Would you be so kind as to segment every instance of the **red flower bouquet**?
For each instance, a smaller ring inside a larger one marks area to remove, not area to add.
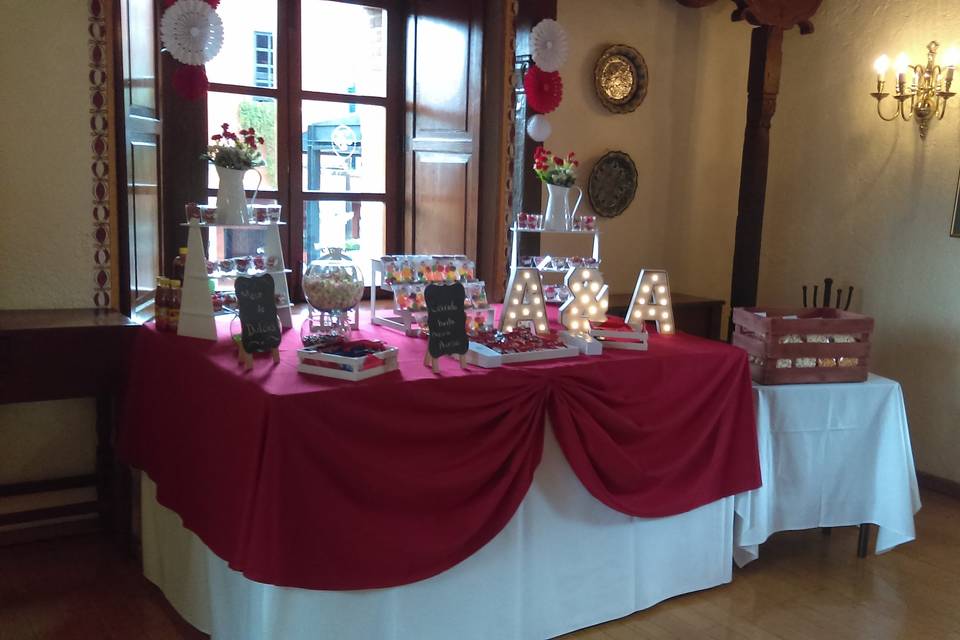
[[[544,182],[558,186],[569,187],[574,184],[576,177],[576,167],[580,164],[572,151],[565,156],[556,155],[540,146],[535,149],[534,158],[534,170],[537,176]]]
[[[231,132],[228,123],[221,124],[222,132],[210,137],[214,144],[208,146],[207,151],[202,157],[217,166],[225,168],[245,170],[265,164],[259,149],[265,142],[263,137],[258,136],[254,128],[244,129],[237,133]]]

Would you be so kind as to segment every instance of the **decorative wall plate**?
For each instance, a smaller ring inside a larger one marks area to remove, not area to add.
[[[605,217],[615,217],[621,214],[633,200],[636,195],[638,174],[634,163],[628,154],[618,151],[611,151],[604,155],[592,168],[588,182],[588,193],[591,204],[596,213]]]
[[[595,90],[603,106],[614,113],[628,113],[633,111],[641,104],[645,97],[649,79],[648,70],[642,55],[635,49],[626,45],[614,45],[605,50],[595,64],[594,72]]]

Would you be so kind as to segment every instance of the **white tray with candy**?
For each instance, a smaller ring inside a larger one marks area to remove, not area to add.
[[[466,360],[470,363],[484,368],[493,368],[508,364],[512,364],[578,356],[580,352],[579,348],[566,345],[558,334],[552,334],[548,336],[539,336],[525,327],[519,327],[514,332],[504,333],[492,329],[472,334]]]
[[[396,370],[398,366],[397,357],[398,349],[378,341],[362,340],[354,340],[331,346],[316,348],[306,348],[298,350],[298,372],[352,381],[363,380]]]

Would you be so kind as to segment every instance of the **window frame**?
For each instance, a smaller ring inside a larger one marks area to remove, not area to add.
[[[282,205],[287,226],[281,228],[281,241],[287,266],[293,271],[288,277],[289,291],[295,302],[303,302],[302,277],[304,266],[304,210],[306,201],[378,202],[383,204],[385,212],[385,253],[401,253],[404,209],[402,161],[393,163],[392,158],[402,158],[403,146],[404,89],[406,3],[402,0],[330,0],[343,3],[380,8],[387,10],[387,43],[386,96],[370,96],[351,93],[333,93],[304,90],[302,86],[301,31],[301,0],[277,0],[277,32],[273,35],[275,87],[257,87],[255,79],[248,85],[209,82],[208,93],[213,92],[275,99],[277,104],[277,189],[258,192],[258,199],[273,199]],[[386,150],[385,184],[383,193],[350,192],[310,192],[303,189],[301,104],[305,100],[381,106],[386,110],[385,136]],[[206,187],[206,197],[216,197],[217,190]],[[254,45],[254,63],[257,49]]]
[[[253,85],[259,88],[272,88],[276,81],[276,63],[275,40],[275,34],[271,32],[259,31],[254,31],[254,74]],[[268,62],[261,63],[259,60],[259,53],[264,52],[270,57]],[[258,40],[262,37],[268,38],[268,46],[261,47]],[[261,71],[262,66],[267,76],[267,80],[259,80],[258,75]],[[269,84],[260,84],[260,82],[268,82]]]

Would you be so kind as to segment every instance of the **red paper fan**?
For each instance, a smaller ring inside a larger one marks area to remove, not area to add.
[[[559,72],[545,72],[534,64],[531,64],[524,77],[524,89],[526,94],[527,104],[532,111],[542,114],[550,113],[558,107],[562,99],[563,89],[562,81]]]
[[[177,94],[188,100],[197,100],[205,96],[208,86],[208,82],[204,65],[178,65],[175,69],[171,81],[172,85]]]

